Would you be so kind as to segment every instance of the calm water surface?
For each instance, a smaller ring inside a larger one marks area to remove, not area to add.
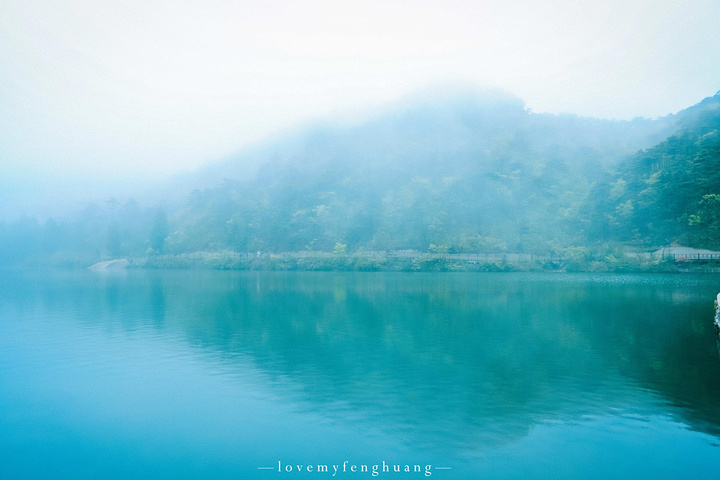
[[[112,273],[3,273],[0,280],[0,479],[205,478],[262,479],[333,478],[349,479],[374,478],[440,479],[507,478],[720,478],[720,356],[712,322],[714,297],[720,290],[720,276],[641,275],[202,272],[130,272]],[[393,473],[394,466],[416,468],[421,471]],[[317,471],[318,465],[328,465],[328,473]]]

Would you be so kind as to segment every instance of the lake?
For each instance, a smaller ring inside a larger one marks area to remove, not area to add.
[[[718,478],[720,474],[720,356],[713,326],[713,302],[720,289],[720,275],[625,275],[555,274],[232,272],[198,271],[129,271],[100,273],[84,272],[3,272],[0,282],[0,479],[156,479],[433,478],[440,479],[549,478]]]

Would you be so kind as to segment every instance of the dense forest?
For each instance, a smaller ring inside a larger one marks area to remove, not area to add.
[[[280,138],[176,180],[163,203],[145,204],[132,199],[119,201],[112,198],[58,218],[42,220],[25,217],[0,224],[0,264],[27,264],[40,261],[60,265],[88,265],[103,259],[220,251],[259,252],[415,250],[421,252],[482,253],[505,252],[541,254],[575,249],[609,251],[621,248],[645,251],[675,242],[699,248],[720,248],[720,93],[674,115],[654,120],[610,121],[566,115],[535,114],[516,96],[492,91],[446,97],[401,106],[365,122],[340,126],[317,126]]]
[[[661,143],[632,155],[621,162],[612,176],[594,185],[587,210],[593,214],[593,233],[588,239],[608,239],[646,246],[667,244],[673,242],[708,248],[720,248],[720,131],[720,93],[683,112],[677,132]]]

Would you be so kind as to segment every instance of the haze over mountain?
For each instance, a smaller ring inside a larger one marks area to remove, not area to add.
[[[720,70],[720,32],[716,25],[720,10],[718,1],[631,0],[620,3],[547,0],[413,2],[390,0],[381,3],[279,0],[256,2],[180,1],[170,9],[162,2],[131,0],[122,3],[97,0],[90,9],[80,1],[5,0],[0,21],[0,219],[13,222],[25,214],[45,220],[82,207],[86,200],[114,196],[120,200],[163,197],[152,184],[159,178],[188,171],[278,137],[294,127],[322,118],[357,123],[357,117],[429,85],[484,85],[504,88],[520,96],[535,112],[630,120],[637,116],[655,118],[675,112],[716,91]]]
[[[680,113],[677,117],[675,134],[654,146],[625,159],[617,166],[615,174],[594,186],[587,209],[594,213],[591,229],[601,239],[629,241],[647,245],[664,245],[674,241],[716,249],[720,248],[720,93],[705,99],[697,105]]]
[[[671,131],[674,120],[620,122],[530,113],[519,98],[497,90],[446,96],[408,105],[359,125],[344,128],[319,127],[252,152],[252,157],[265,159],[252,181],[247,181],[249,158],[242,156],[199,172],[198,179],[218,181],[221,176],[227,180],[222,186],[214,186],[193,197],[199,203],[185,207],[185,213],[198,208],[206,213],[206,222],[213,222],[218,202],[229,208],[211,225],[205,223],[200,230],[211,236],[206,242],[241,249],[295,250],[309,248],[327,249],[337,242],[347,242],[352,247],[425,249],[429,243],[447,243],[450,238],[465,235],[518,240],[520,229],[535,237],[534,228],[547,228],[547,219],[555,216],[558,200],[548,196],[564,196],[576,204],[601,170],[624,156],[659,141]],[[234,245],[222,227],[229,221],[253,226],[233,231]],[[169,238],[170,243],[194,236],[183,233],[185,227],[181,221],[176,235]],[[519,220],[531,205],[534,219],[520,226]],[[402,225],[410,230],[404,233],[389,228],[390,224]],[[269,210],[257,211],[257,202],[272,206]],[[544,205],[534,205],[539,194]],[[272,243],[258,238],[275,238]],[[538,208],[548,209],[539,216]]]
[[[717,129],[720,125],[719,94],[676,114],[654,120],[610,121],[575,116],[532,113],[518,97],[496,89],[440,95],[399,105],[363,122],[319,125],[265,143],[170,182],[170,187],[140,201],[108,199],[70,215],[42,221],[28,217],[2,225],[0,235],[5,263],[33,257],[73,258],[82,263],[104,258],[202,251],[332,251],[337,244],[350,251],[406,249],[459,252],[548,252],[575,246],[591,247],[609,243],[647,248],[681,239],[696,246],[716,246],[712,232],[720,228],[716,206],[720,188]]]

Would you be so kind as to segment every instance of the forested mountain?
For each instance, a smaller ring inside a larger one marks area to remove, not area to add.
[[[350,249],[428,249],[431,244],[459,252],[548,249],[549,243],[576,242],[581,232],[572,227],[591,185],[603,176],[605,169],[637,149],[655,143],[672,128],[673,122],[640,119],[630,122],[605,121],[571,116],[539,115],[529,112],[518,98],[497,92],[486,92],[482,95],[453,97],[392,112],[360,126],[339,129],[319,128],[286,142],[270,146],[265,153],[268,159],[252,180],[237,180],[229,176],[222,185],[194,192],[187,204],[173,215],[174,228],[166,243],[171,252],[210,248],[227,248],[241,251],[252,250],[290,251],[308,249],[329,250],[337,243],[347,244]],[[242,173],[242,162],[237,162],[237,172]],[[226,165],[226,172],[232,173],[231,165]]]
[[[676,241],[689,245],[720,249],[720,93],[681,113],[677,126],[677,132],[662,142],[646,150],[641,151],[621,162],[613,176],[595,185],[588,208],[593,220],[592,237],[633,243],[647,246],[667,244]]]
[[[611,121],[565,115],[534,114],[515,96],[491,90],[406,103],[368,121],[355,124],[318,126],[269,142],[184,177],[175,187],[176,202],[167,199],[163,206],[111,201],[41,224],[31,217],[0,226],[1,262],[8,263],[40,256],[86,263],[94,259],[203,251],[332,251],[335,244],[347,245],[347,251],[411,249],[422,251],[543,253],[572,246],[590,247],[610,243],[647,247],[678,241],[697,247],[719,247],[720,217],[720,135],[720,94],[679,113],[655,120]]]

